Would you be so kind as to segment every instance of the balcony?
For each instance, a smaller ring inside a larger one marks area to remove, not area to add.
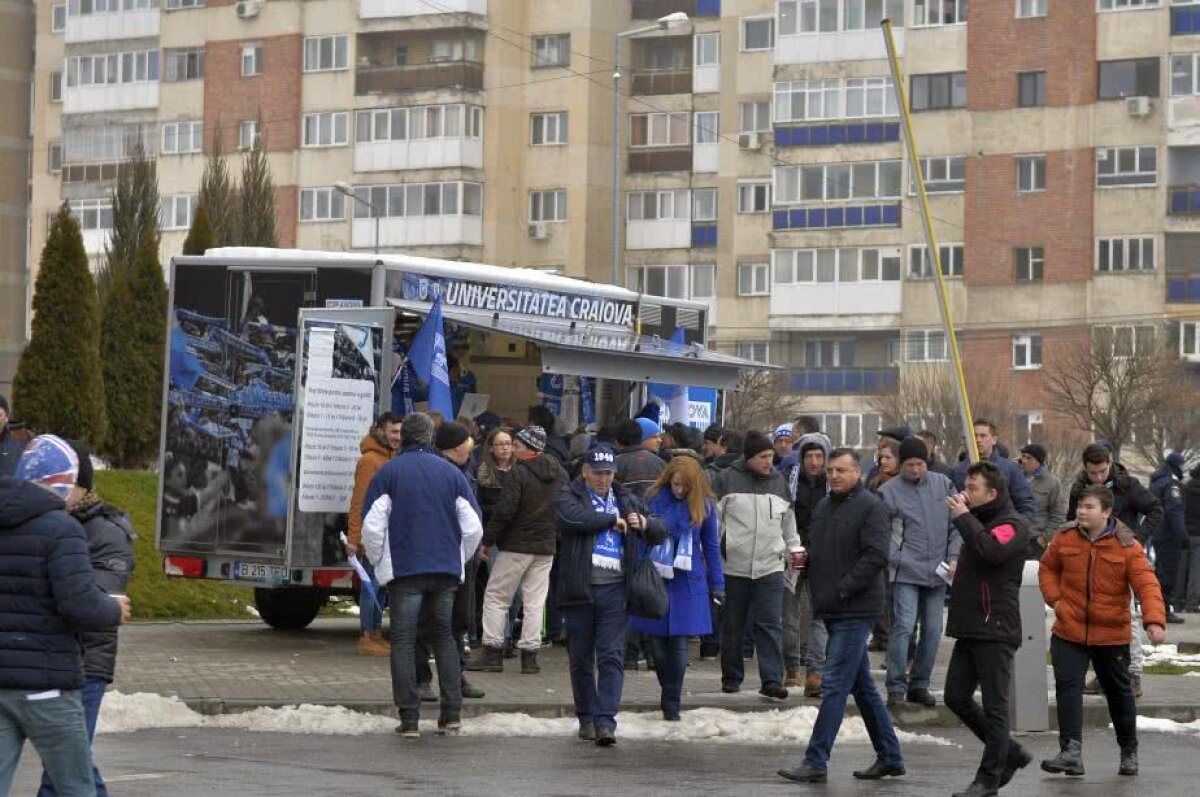
[[[1200,304],[1200,272],[1176,271],[1168,271],[1166,276],[1167,296],[1167,304]]]
[[[632,81],[632,94],[644,96],[679,94],[692,94],[692,70],[666,69],[639,69],[633,72]]]
[[[777,36],[774,57],[776,64],[808,64],[847,61],[874,60],[886,60],[888,56],[879,28],[872,25],[868,29],[834,32],[781,34]],[[893,31],[898,57],[904,57],[905,29],[897,27]]]
[[[848,144],[876,144],[900,141],[900,122],[853,122],[851,123],[826,123],[791,126],[776,126],[774,130],[774,142],[776,147],[830,146]]]
[[[88,229],[80,231],[84,247],[85,253],[90,257],[104,254],[112,232],[111,229]]]
[[[413,140],[374,141],[356,143],[354,147],[354,172],[363,172],[462,167],[479,169],[483,168],[481,138],[455,137]]]
[[[475,14],[487,16],[487,0],[437,0],[436,4],[423,0],[359,0],[359,19],[375,19],[424,16],[442,14]]]
[[[483,83],[483,63],[475,61],[450,61],[444,62],[390,66],[365,65],[356,68],[355,96],[387,94],[426,90],[448,89],[453,90],[481,90]]]
[[[633,173],[652,173],[678,171],[692,171],[693,165],[692,149],[688,147],[681,148],[640,150],[631,148],[628,157],[628,172]]]
[[[61,179],[63,184],[104,182],[117,180],[129,165],[129,160],[85,163],[64,163],[61,172]],[[152,173],[155,167],[155,162],[151,161],[149,165]],[[148,153],[153,158],[154,153],[152,148]]]
[[[682,11],[692,17],[719,17],[721,9],[720,0],[633,0],[632,4],[631,15],[634,20],[656,20],[669,14]]]
[[[157,37],[159,33],[159,25],[160,13],[158,8],[137,9],[85,14],[68,14],[64,31],[64,42],[70,44],[110,40],[119,40]]]
[[[633,250],[656,249],[685,249],[691,247],[692,235],[692,223],[686,218],[672,219],[628,220],[626,227],[626,249]]]
[[[900,313],[902,302],[902,281],[828,283],[798,283],[773,285],[770,293],[769,312],[774,328],[776,317],[811,317],[815,322],[819,317],[838,316],[866,316],[895,315]]]
[[[778,209],[772,212],[773,230],[793,230],[890,227],[900,227],[901,203],[885,203],[883,204],[823,206],[806,208]]]
[[[88,113],[153,108],[158,106],[159,85],[158,81],[146,82],[77,86],[63,88],[63,114]]]
[[[827,395],[858,394],[874,395],[894,390],[898,387],[898,369],[894,367],[880,367],[878,368],[814,368],[791,371],[788,376],[789,387],[796,392]]]
[[[1200,7],[1176,7],[1171,10],[1171,35],[1195,35],[1200,34]]]
[[[379,247],[390,247],[454,245],[482,246],[482,217],[469,215],[444,215],[383,218],[379,220]],[[352,223],[352,246],[356,248],[370,248],[375,246],[376,220],[371,218],[355,218]]]

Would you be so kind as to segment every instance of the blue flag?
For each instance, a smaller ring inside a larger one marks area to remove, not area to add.
[[[410,354],[410,361],[419,380],[427,384],[429,393],[428,400],[429,409],[440,413],[448,421],[454,420],[453,402],[448,371],[448,366],[443,326],[442,301],[440,295],[433,305],[428,316],[414,338]]]
[[[171,333],[170,350],[170,383],[185,390],[191,390],[204,372],[203,364],[199,360],[188,348],[187,336],[177,324],[173,324]]]

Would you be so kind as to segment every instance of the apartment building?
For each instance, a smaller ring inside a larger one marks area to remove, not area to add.
[[[190,223],[204,158],[217,136],[232,154],[260,141],[275,173],[281,246],[396,251],[549,269],[608,282],[612,202],[619,203],[618,279],[641,291],[707,302],[718,347],[782,366],[838,443],[868,446],[879,423],[876,397],[922,367],[943,367],[947,351],[879,19],[893,19],[950,298],[969,370],[1001,380],[1013,402],[1000,422],[1004,440],[1020,445],[1053,423],[1044,393],[1044,372],[1083,340],[1131,354],[1163,334],[1185,359],[1200,359],[1200,2],[1153,0],[900,0],[618,0],[602,3],[518,0],[72,0],[65,5],[39,0],[31,259],[41,249],[47,213],[65,199],[79,212],[89,253],[100,254],[111,214],[107,197],[124,149],[135,140],[155,154],[164,206],[164,257],[178,251]],[[613,195],[613,37],[623,32],[616,155],[621,183]],[[656,26],[653,21],[682,12],[687,22]]]
[[[33,7],[27,3],[0,4],[0,102],[10,112],[0,119],[0,394],[9,395],[18,359],[26,338],[30,279],[25,257],[28,231],[28,182],[31,141],[29,122],[30,93],[29,88],[33,68],[34,34]]]

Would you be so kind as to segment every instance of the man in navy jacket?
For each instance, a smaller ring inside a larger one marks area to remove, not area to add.
[[[997,445],[997,428],[992,422],[978,417],[974,422],[974,434],[981,462],[987,461],[997,466],[1004,477],[1012,503],[1018,512],[1023,515],[1032,523],[1036,523],[1038,515],[1037,505],[1023,471],[1019,465],[1001,454]],[[953,471],[952,480],[959,491],[965,490],[967,471],[971,463],[968,458],[959,462]]]

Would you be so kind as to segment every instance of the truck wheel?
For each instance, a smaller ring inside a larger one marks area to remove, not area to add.
[[[307,588],[285,588],[275,589],[255,588],[255,605],[263,621],[273,628],[281,630],[299,630],[307,627],[315,618],[329,597],[323,591]]]

